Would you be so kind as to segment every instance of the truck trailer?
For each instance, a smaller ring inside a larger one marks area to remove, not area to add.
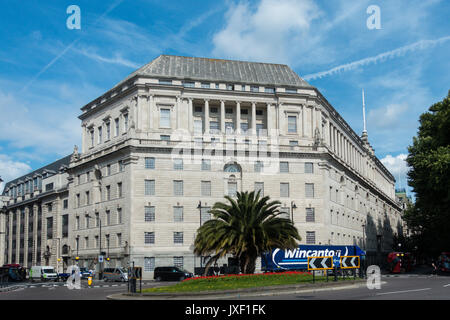
[[[339,268],[340,260],[340,256],[359,256],[361,262],[366,254],[367,253],[355,245],[299,245],[297,248],[285,250],[275,249],[262,255],[261,260],[261,268],[263,272],[274,272],[298,270],[303,271],[307,270],[308,257],[320,257],[329,256],[333,257],[333,265]]]

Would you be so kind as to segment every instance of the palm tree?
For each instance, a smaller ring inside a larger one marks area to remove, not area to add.
[[[237,192],[237,199],[225,196],[229,203],[216,202],[210,212],[214,218],[204,223],[199,229],[194,244],[194,253],[203,256],[214,254],[207,264],[205,270],[206,275],[211,264],[227,254],[231,254],[238,258],[241,272],[249,274],[254,273],[256,260],[261,254],[275,248],[286,249],[292,249],[298,246],[296,240],[300,241],[301,237],[290,219],[278,217],[282,213],[279,211],[280,201],[270,201],[268,196],[260,198],[260,192]]]

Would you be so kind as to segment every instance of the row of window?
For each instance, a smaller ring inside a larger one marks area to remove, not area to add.
[[[112,200],[111,186],[107,185],[106,187],[105,185],[105,192],[103,197],[102,188],[100,188],[100,197],[102,201],[108,201]],[[116,185],[116,199],[122,197],[123,195],[123,191],[122,182],[118,182]],[[90,191],[85,191],[85,197],[84,205],[90,205],[91,203],[91,196]],[[76,208],[82,207],[81,206],[81,197],[80,193],[76,193]]]
[[[200,87],[204,89],[220,89],[219,83],[201,82]],[[195,88],[195,81],[183,81],[182,85],[187,88]],[[166,85],[172,85],[173,83],[171,79],[159,79],[159,84]],[[260,87],[261,86],[251,85],[249,87],[250,92],[254,92],[257,93],[261,92]],[[263,93],[275,93],[276,90],[275,87],[263,87]],[[236,90],[236,85],[232,84],[225,84],[226,90],[231,91]],[[284,89],[286,93],[298,93],[296,88],[289,87]],[[241,85],[241,91],[246,91],[246,87],[249,85]]]
[[[105,237],[105,245],[106,249],[111,248],[109,247],[114,247],[114,245],[110,240],[111,237],[110,234],[106,234]],[[122,234],[117,232],[116,236],[116,240],[115,247],[121,247],[122,245]],[[84,249],[89,249],[90,247],[90,239],[88,236],[84,237]],[[94,247],[92,248],[99,248],[100,244],[100,241],[99,236],[94,236]],[[78,236],[75,238],[76,242],[76,250],[80,249],[80,237]]]
[[[153,272],[155,269],[155,257],[144,257],[144,272]],[[183,269],[184,267],[184,257],[182,256],[174,256],[172,265],[179,268]]]
[[[113,217],[111,211],[112,210],[106,210],[105,213],[105,220],[101,220],[101,219],[98,212],[96,212],[94,217],[88,216],[90,215],[85,215],[84,220],[84,225],[85,229],[90,228],[90,221],[91,219],[95,219],[95,227],[99,227],[100,225],[100,221],[102,222],[102,226],[106,226],[113,225]],[[122,208],[117,208],[115,219],[115,223],[117,224],[121,224],[123,220],[122,212]],[[82,227],[80,223],[80,216],[76,216],[76,220],[75,229],[79,231]]]
[[[184,180],[173,180],[173,196],[184,196]],[[144,195],[149,196],[156,196],[155,185],[155,180],[147,180],[146,178],[144,188]],[[201,196],[211,196],[211,181],[201,181]],[[305,183],[305,198],[314,198],[314,183]],[[289,183],[280,183],[280,197],[290,197]],[[228,187],[228,195],[232,197],[236,196],[237,188],[237,182],[229,181],[227,185]],[[254,189],[256,192],[260,191],[261,195],[264,195],[264,182],[255,182]],[[164,193],[167,195],[167,192]]]
[[[129,122],[128,113],[123,113],[121,117],[116,118],[115,117],[114,121],[112,125],[111,120],[106,120],[102,125],[97,127],[97,144],[101,144],[101,143],[109,141],[113,136],[116,137],[122,133],[126,133],[129,128]],[[94,128],[89,128],[90,142],[90,147],[94,147],[95,143],[95,132]],[[122,126],[121,123],[121,119],[122,117]],[[102,130],[105,129],[105,131]]]
[[[156,161],[154,157],[145,157],[144,164],[145,169],[155,169],[156,167],[155,165]],[[184,166],[183,159],[181,158],[174,158],[173,161],[173,170],[183,170]],[[211,159],[201,159],[201,171],[211,171]],[[289,162],[285,161],[281,161],[279,164],[279,173],[289,173]],[[264,172],[264,161],[254,161],[254,172]],[[310,174],[314,174],[314,164],[310,162],[306,162],[304,165],[304,173]],[[231,167],[229,166],[225,166],[224,172],[241,172],[238,166],[236,171],[230,171],[226,169]]]

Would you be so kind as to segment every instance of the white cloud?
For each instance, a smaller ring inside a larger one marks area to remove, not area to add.
[[[383,164],[391,173],[397,181],[397,186],[406,187],[406,179],[407,179],[406,175],[409,169],[406,162],[407,154],[399,154],[396,156],[388,155],[381,159],[380,160]]]
[[[23,162],[15,161],[8,155],[0,154],[0,176],[4,182],[0,184],[0,194],[2,194],[5,183],[9,181],[25,174],[33,170],[28,164]]]
[[[450,40],[450,36],[447,36],[436,39],[428,40],[421,40],[409,45],[405,46],[370,57],[362,59],[349,63],[343,64],[328,70],[306,75],[303,78],[307,81],[335,74],[335,73],[344,72],[358,68],[366,65],[373,64],[405,55],[405,54],[419,50],[424,50],[446,42]]]
[[[377,109],[370,110],[368,114],[368,119],[371,119],[371,125],[372,125],[379,129],[382,128],[388,128],[392,129],[392,127],[401,122],[401,118],[408,110],[408,104],[389,104],[389,105],[381,107]]]
[[[307,33],[313,21],[323,14],[312,0],[262,0],[255,9],[245,2],[231,5],[226,15],[226,24],[224,28],[213,36],[213,54],[217,56],[258,61],[274,61],[288,63],[293,60],[293,56],[301,52],[305,52],[316,43],[316,39]]]

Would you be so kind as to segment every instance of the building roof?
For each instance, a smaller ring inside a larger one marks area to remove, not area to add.
[[[215,81],[265,85],[275,85],[297,87],[313,87],[301,78],[287,65],[266,63],[250,62],[231,60],[165,55],[160,55],[155,59],[132,73],[117,85],[118,86],[127,80],[137,75],[144,76],[189,80],[208,81],[214,82]]]
[[[35,175],[41,175],[46,171],[51,171],[58,172],[61,167],[64,166],[69,166],[70,160],[72,155],[69,155],[65,157],[47,165],[43,167],[33,171],[27,174],[10,181],[6,183],[3,192],[4,195],[6,190],[10,187],[8,186],[15,184],[20,181],[24,182],[28,177],[32,179]]]

